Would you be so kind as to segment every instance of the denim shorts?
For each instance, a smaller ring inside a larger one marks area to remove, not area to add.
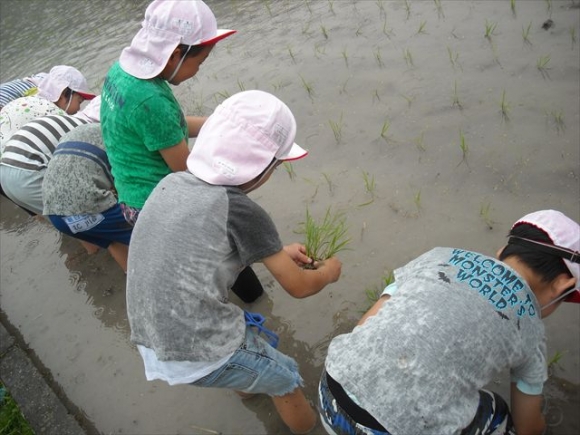
[[[201,387],[222,388],[227,388],[249,393],[259,393],[274,396],[281,396],[291,393],[297,388],[303,385],[303,381],[299,373],[297,364],[294,359],[283,354],[271,346],[251,328],[247,327],[244,341],[231,358],[223,366],[206,376],[190,384]]]

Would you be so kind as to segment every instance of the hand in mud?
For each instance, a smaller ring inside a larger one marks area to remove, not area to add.
[[[302,267],[313,262],[313,260],[306,255],[306,248],[304,245],[297,243],[287,245],[283,248],[289,255],[296,264],[300,267]]]

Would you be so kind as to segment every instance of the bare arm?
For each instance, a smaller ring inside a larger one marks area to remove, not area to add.
[[[175,145],[171,147],[160,150],[161,155],[169,167],[173,172],[183,171],[187,169],[186,163],[189,153],[189,149],[187,143],[184,138],[182,141]]]
[[[189,137],[197,137],[202,126],[208,118],[206,117],[186,116],[186,120],[188,127]]]
[[[372,316],[376,315],[378,311],[382,308],[383,304],[390,299],[391,295],[386,294],[382,296],[375,302],[375,303],[361,318],[357,324],[357,325],[361,325],[366,322],[367,319]]]
[[[543,399],[541,395],[528,395],[518,390],[515,383],[511,383],[511,412],[516,431],[518,435],[541,435],[545,428],[545,420],[542,411],[542,403]]]
[[[287,252],[288,246],[277,253],[263,259],[263,263],[270,272],[285,290],[292,296],[296,298],[304,298],[317,293],[325,287],[326,285],[337,281],[341,272],[341,262],[335,256],[322,262],[317,263],[317,269],[303,269],[297,263],[302,262],[300,258],[294,258]]]

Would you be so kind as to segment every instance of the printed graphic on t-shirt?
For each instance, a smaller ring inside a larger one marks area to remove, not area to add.
[[[498,260],[473,252],[458,249],[454,249],[448,263],[457,268],[456,280],[466,284],[472,289],[477,291],[482,296],[498,311],[502,311],[506,309],[511,309],[520,317],[526,316],[535,317],[537,313],[530,295],[526,293],[517,294],[527,285],[514,272],[510,267]]]

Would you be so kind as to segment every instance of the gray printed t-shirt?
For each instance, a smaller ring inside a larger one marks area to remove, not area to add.
[[[233,352],[242,344],[245,334],[245,324],[243,310],[229,301],[229,290],[244,267],[280,251],[282,246],[278,233],[269,215],[238,188],[208,185],[188,172],[180,172],[166,176],[156,187],[146,202],[133,231],[129,253],[127,279],[127,311],[132,332],[130,340],[153,350],[159,360],[214,362]]]
[[[85,124],[77,127],[62,137],[47,168],[43,181],[43,215],[49,215],[70,216],[82,214],[94,214],[104,212],[118,203],[113,191],[114,187],[109,163],[106,155],[100,127],[100,124]]]
[[[517,382],[519,389],[528,394],[540,394],[547,376],[544,326],[540,318],[537,300],[523,279],[505,263],[474,252],[450,248],[435,248],[394,272],[398,290],[375,315],[349,333],[335,337],[329,347],[326,365],[327,372],[359,401],[360,405],[372,415],[392,434],[457,434],[472,421],[478,406],[478,390],[494,379],[504,368],[511,368],[512,381]]]

